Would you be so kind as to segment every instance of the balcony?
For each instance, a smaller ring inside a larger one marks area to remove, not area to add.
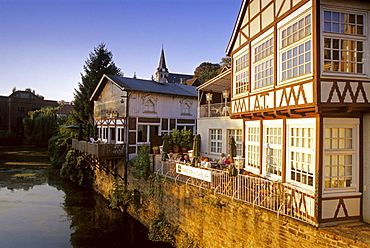
[[[124,157],[125,155],[125,145],[123,144],[112,144],[98,143],[94,143],[83,141],[79,141],[73,138],[72,143],[72,148],[78,151],[86,153],[99,159],[104,159],[115,158]]]
[[[231,107],[231,103],[229,102],[227,103],[220,103],[208,104],[202,105],[198,107],[199,118],[216,117],[221,117],[230,116]]]

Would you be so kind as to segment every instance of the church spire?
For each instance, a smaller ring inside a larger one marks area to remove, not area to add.
[[[162,49],[160,58],[159,65],[157,69],[157,71],[162,72],[168,72],[168,70],[166,66],[166,63],[165,58],[163,45],[162,44]]]
[[[166,63],[165,58],[163,45],[162,44],[162,49],[160,58],[159,63],[159,65],[156,72],[156,81],[167,82],[168,82],[169,72],[167,66],[166,68]]]

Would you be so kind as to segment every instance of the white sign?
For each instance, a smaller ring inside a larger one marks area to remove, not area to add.
[[[183,164],[177,163],[176,166],[176,171],[179,175],[180,174],[191,177],[210,182],[212,181],[212,176],[211,178],[212,173],[211,171],[194,167],[188,166]]]

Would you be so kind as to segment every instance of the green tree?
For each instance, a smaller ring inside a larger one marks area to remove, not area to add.
[[[23,119],[24,131],[26,140],[24,141],[27,143],[46,145],[48,144],[48,140],[58,131],[58,125],[56,117],[56,113],[58,110],[58,108],[47,107],[40,110],[32,111],[29,112],[29,118]]]
[[[224,66],[231,67],[231,58],[229,57],[224,57],[222,58],[221,59],[220,65],[222,69]]]
[[[102,43],[95,47],[93,52],[89,53],[89,58],[85,61],[85,65],[83,67],[84,71],[81,75],[81,81],[78,85],[78,89],[75,89],[74,97],[73,114],[74,119],[77,124],[85,126],[87,131],[87,137],[89,137],[93,131],[93,111],[94,103],[89,100],[96,87],[104,74],[108,74],[122,76],[121,69],[116,66],[113,60],[112,61],[113,56],[111,52],[107,50],[105,44]]]
[[[201,84],[212,78],[218,75],[221,67],[220,64],[208,62],[203,62],[196,68],[194,72],[194,76],[197,77]]]

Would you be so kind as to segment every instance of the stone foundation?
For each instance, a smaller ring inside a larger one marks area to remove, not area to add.
[[[277,215],[272,212],[254,207],[249,204],[238,202],[228,198],[214,195],[209,191],[161,177],[156,176],[147,180],[138,179],[133,176],[133,168],[129,166],[128,171],[128,189],[132,190],[136,189],[140,192],[141,202],[141,207],[137,212],[130,206],[127,212],[149,228],[155,219],[162,213],[165,219],[174,226],[178,226],[178,230],[175,235],[176,240],[175,247],[234,247],[302,247],[306,248],[331,247],[370,247],[370,240],[362,240],[355,234],[353,239],[335,234],[326,228],[317,228],[293,219]],[[114,177],[102,171],[96,171],[96,190],[107,198],[113,187]],[[119,175],[123,175],[123,165],[118,168]]]

